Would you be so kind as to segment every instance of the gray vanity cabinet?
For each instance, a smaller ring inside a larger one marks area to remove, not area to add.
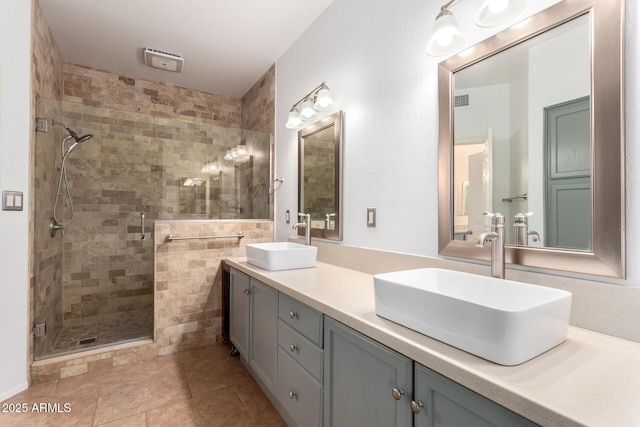
[[[277,324],[278,292],[269,286],[232,268],[231,272],[230,295],[230,327],[229,338],[240,354],[241,358],[250,366],[252,370],[259,378],[264,386],[271,391],[275,390],[277,362]]]
[[[276,396],[278,401],[297,426],[304,427],[320,427],[322,423],[323,382],[323,315],[319,312],[284,294],[280,294],[279,304],[278,337],[278,375]]]
[[[240,354],[240,357],[247,361],[249,357],[249,331],[250,309],[250,297],[251,285],[249,276],[232,268],[230,274],[230,303],[229,338],[232,343]]]
[[[413,426],[413,417],[409,407],[410,400],[413,395],[413,361],[406,357],[380,344],[352,329],[326,316],[325,318],[324,397],[324,427],[358,426],[371,427]]]
[[[249,364],[269,390],[274,391],[276,382],[277,332],[277,320],[278,292],[274,289],[252,278],[251,283],[250,338]]]
[[[536,426],[532,422],[451,380],[431,370],[291,297],[235,269],[231,269],[230,298],[230,329],[229,338],[256,379],[290,426],[309,427],[395,427],[441,427]]]
[[[414,399],[411,405],[414,412],[415,427],[452,427],[467,426],[482,427],[499,426],[503,427],[520,426],[534,426],[537,425],[499,405],[437,373],[415,362],[414,376]]]

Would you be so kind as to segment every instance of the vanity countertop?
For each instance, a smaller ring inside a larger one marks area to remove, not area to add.
[[[539,356],[518,366],[501,366],[477,357],[377,316],[375,312],[373,279],[372,275],[320,262],[313,268],[279,271],[267,271],[246,263],[246,258],[226,259],[229,265],[310,306],[478,393],[543,426],[640,426],[640,343],[626,340],[570,326],[567,341]]]

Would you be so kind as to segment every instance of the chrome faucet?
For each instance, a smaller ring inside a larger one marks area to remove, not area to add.
[[[505,277],[505,261],[504,252],[505,239],[504,235],[505,219],[504,214],[484,212],[483,214],[491,218],[491,231],[483,233],[477,238],[476,245],[478,247],[484,247],[487,242],[491,242],[492,247],[491,254],[491,273],[492,277],[504,279]]]
[[[305,245],[311,245],[311,216],[308,212],[307,214],[303,213],[298,213],[298,217],[304,219],[304,222],[301,222],[294,224],[293,229],[296,230],[299,228],[305,228]]]
[[[518,246],[528,246],[528,242],[529,236],[532,236],[532,240],[535,242],[539,241],[540,239],[538,232],[529,230],[528,218],[533,215],[533,212],[526,213],[520,213],[516,214],[514,218],[515,236],[515,244]]]
[[[331,219],[335,217],[335,212],[330,214],[328,213],[326,214],[325,221],[325,228],[326,230],[330,230],[331,228]]]

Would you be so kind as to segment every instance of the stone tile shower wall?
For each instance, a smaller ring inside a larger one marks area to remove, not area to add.
[[[251,192],[250,197],[244,199],[252,205],[244,207],[254,213],[254,218],[273,218],[273,194],[274,188],[266,177],[270,177],[270,153],[258,148],[265,146],[265,139],[274,133],[275,125],[275,94],[276,68],[273,64],[242,98],[242,128],[243,132],[242,139],[250,153],[254,153],[251,167],[243,171]]]
[[[72,189],[76,214],[74,223],[68,228],[64,237],[63,312],[65,327],[71,327],[89,324],[140,321],[146,311],[150,319],[153,306],[152,225],[154,220],[237,218],[238,194],[244,183],[236,181],[245,177],[237,166],[224,166],[216,177],[201,174],[203,159],[218,159],[219,164],[224,165],[222,157],[227,146],[240,143],[241,130],[168,118],[153,118],[143,114],[65,103],[64,121],[80,134],[93,133],[94,138],[82,144],[67,160],[68,174]],[[141,216],[144,211],[148,239],[142,240]],[[186,179],[203,179],[200,185],[184,186]],[[68,217],[70,210],[67,205],[60,217]],[[225,191],[232,197],[225,197]]]
[[[30,354],[50,352],[56,336],[62,327],[62,241],[50,239],[48,232],[48,228],[55,188],[55,180],[57,173],[54,159],[59,147],[60,138],[62,134],[60,130],[47,133],[39,133],[34,130],[31,136],[32,169],[31,184],[32,190],[29,204],[32,208],[30,226],[30,234],[32,238],[32,255],[30,261],[30,297],[29,318],[32,323],[46,323],[49,332],[44,337],[29,341],[30,345]],[[39,98],[61,100],[63,96],[62,58],[54,42],[46,21],[37,1],[34,1],[32,23],[32,119],[34,123],[36,117],[61,117],[61,102],[51,102],[41,105],[37,102]]]

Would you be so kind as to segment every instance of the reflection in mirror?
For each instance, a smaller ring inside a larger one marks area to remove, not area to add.
[[[299,142],[299,212],[310,214],[312,227],[311,232],[312,237],[316,237],[335,240],[342,240],[341,195],[341,187],[340,182],[342,157],[342,112],[338,112],[298,132]],[[298,234],[303,234],[304,230],[299,229]]]
[[[590,159],[591,146],[590,123],[590,68],[589,15],[585,14],[479,62],[454,73],[454,191],[462,191],[461,183],[468,182],[466,195],[455,194],[454,201],[466,204],[465,214],[455,216],[454,232],[471,231],[470,238],[489,230],[482,212],[499,212],[512,221],[519,215],[526,213],[528,231],[536,231],[541,238],[538,242],[520,242],[530,245],[590,251],[591,235]],[[505,232],[506,244],[516,244],[515,227],[506,227]]]
[[[477,249],[471,242],[488,227],[483,211],[500,212],[506,216],[507,263],[624,278],[624,165],[623,10],[623,1],[577,0],[559,3],[440,64],[439,79],[440,136],[439,141],[439,251],[441,255],[488,260],[489,249]]]

